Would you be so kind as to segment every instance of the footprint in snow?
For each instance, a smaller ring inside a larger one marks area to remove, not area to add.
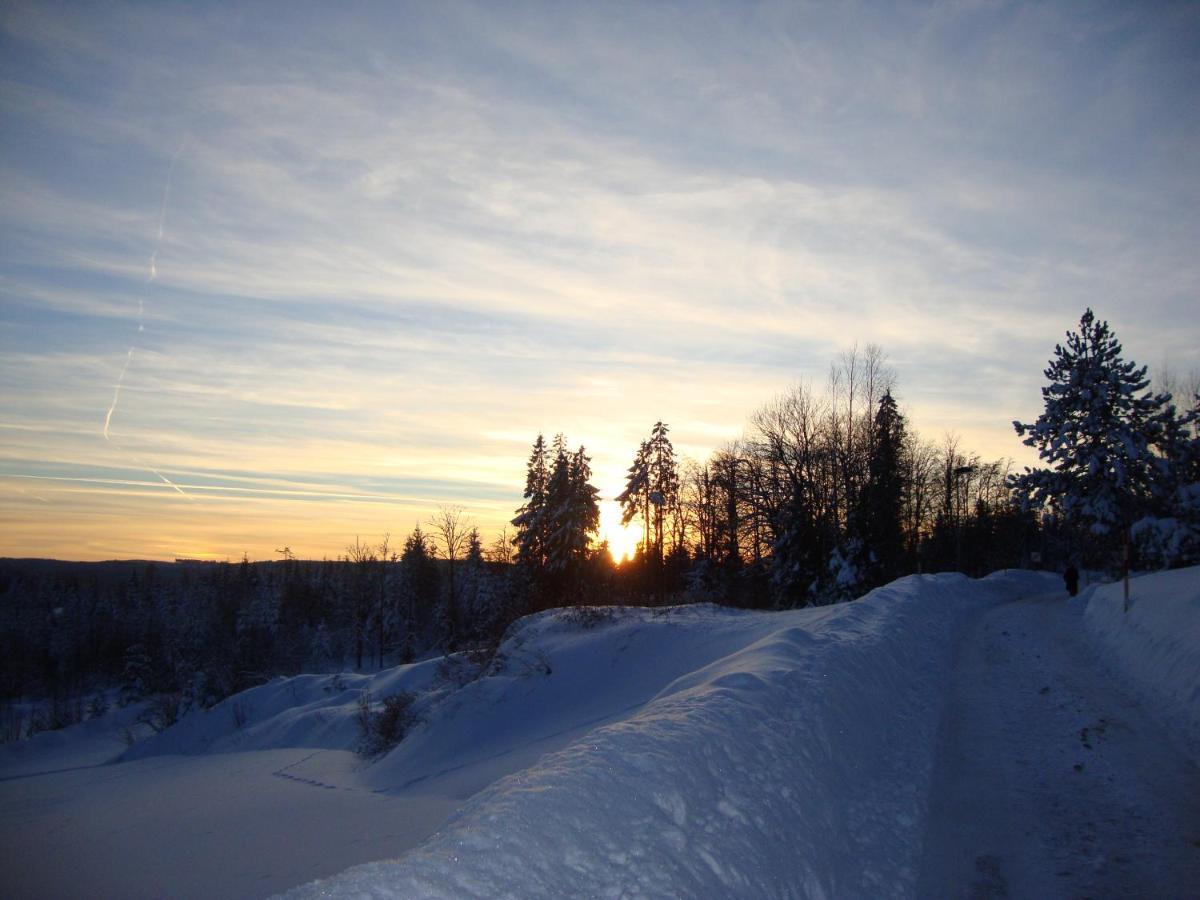
[[[1008,896],[1008,883],[1001,873],[999,859],[992,855],[979,855],[975,861],[975,867],[980,876],[971,885],[971,900],[989,900]]]

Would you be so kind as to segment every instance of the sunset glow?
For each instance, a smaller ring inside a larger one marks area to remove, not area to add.
[[[663,4],[633,4],[617,15],[597,4],[387,4],[359,18],[319,6],[298,17],[269,4],[226,15],[205,5],[12,3],[0,19],[6,64],[0,94],[0,555],[170,559],[179,554],[268,560],[284,544],[303,557],[337,556],[359,536],[404,535],[444,504],[461,505],[490,543],[519,508],[531,441],[561,432],[588,449],[599,487],[611,498],[649,426],[667,421],[679,457],[701,460],[741,434],[755,409],[799,381],[823,386],[832,360],[850,345],[881,344],[898,376],[897,398],[912,427],[935,440],[950,431],[984,457],[1033,461],[1009,423],[1034,416],[1048,347],[1088,304],[1115,324],[1132,359],[1190,368],[1200,352],[1194,290],[1200,282],[1200,154],[1195,11],[1161,16],[1155,4],[1096,9],[1049,3],[1004,14],[988,5],[936,5],[922,14],[872,6],[713,3],[702,16]],[[619,558],[637,543],[608,508],[602,534]]]
[[[641,537],[641,529],[634,524],[622,525],[622,508],[615,500],[602,501],[600,508],[601,519],[599,540],[607,542],[610,555],[615,562],[621,562],[634,557]]]

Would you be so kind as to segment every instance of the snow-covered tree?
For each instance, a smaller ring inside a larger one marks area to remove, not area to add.
[[[533,446],[527,469],[526,484],[523,496],[525,500],[511,523],[516,529],[514,541],[517,552],[517,561],[522,565],[539,569],[545,564],[546,556],[547,522],[546,513],[550,474],[547,450],[543,436],[539,434]]]
[[[432,539],[424,533],[418,524],[405,541],[399,563],[399,599],[405,624],[401,647],[402,657],[406,663],[424,645],[423,636],[435,623],[435,608],[438,591],[438,571],[434,561],[436,554]]]
[[[628,473],[626,489],[616,498],[623,508],[623,523],[627,524],[640,514],[644,524],[643,553],[653,557],[661,568],[664,552],[664,522],[667,512],[676,506],[679,500],[679,476],[673,446],[668,436],[669,427],[660,421],[653,426],[650,439],[641,443]]]
[[[1041,390],[1046,407],[1034,424],[1012,423],[1026,445],[1036,448],[1047,468],[1027,469],[1009,482],[1026,506],[1051,507],[1098,538],[1123,534],[1140,512],[1148,508],[1160,470],[1152,448],[1162,437],[1169,397],[1148,390],[1147,369],[1122,358],[1122,347],[1106,321],[1097,321],[1091,308],[1082,315],[1078,332],[1068,332],[1065,345],[1056,345],[1055,356],[1044,373],[1050,384]]]
[[[564,450],[557,455],[548,496],[548,507],[551,523],[549,539],[548,566],[552,571],[565,572],[575,568],[586,559],[592,536],[599,528],[598,490],[590,483],[591,476],[590,460],[582,446],[574,454],[567,454]]]
[[[644,553],[649,547],[648,484],[649,480],[648,461],[648,445],[646,441],[642,441],[628,470],[625,490],[616,498],[622,507],[622,524],[627,525],[641,514],[643,518],[643,535],[642,548]]]
[[[560,433],[555,436],[551,449],[547,452],[542,435],[538,436],[527,470],[526,501],[511,523],[517,527],[516,548],[522,577],[535,605],[544,600],[561,601],[564,594],[575,594],[581,565],[587,558],[591,540],[599,525],[598,491],[591,483],[590,459],[582,446],[572,453],[568,450],[566,437]]]

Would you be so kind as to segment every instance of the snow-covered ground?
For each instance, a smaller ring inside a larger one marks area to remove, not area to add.
[[[1194,759],[1177,747],[1159,701],[1163,685],[1152,677],[1186,676],[1184,671],[1137,657],[1137,643],[1151,637],[1138,622],[1121,614],[1121,586],[1100,587],[1068,603],[1064,591],[1002,604],[986,611],[966,634],[950,684],[950,702],[942,725],[918,897],[1193,897],[1200,882],[1200,774]],[[1200,644],[1185,649],[1188,599],[1175,593],[1189,578],[1182,572],[1134,580],[1134,594],[1160,610],[1147,617],[1152,625],[1180,625],[1180,633],[1160,632],[1153,638],[1197,659]],[[1132,651],[1146,677],[1136,685],[1107,671],[1114,645]],[[1083,628],[1115,594],[1118,614]],[[1197,686],[1194,667],[1190,690]]]
[[[939,863],[937,813],[970,796],[970,781],[953,773],[952,723],[970,739],[974,725],[961,714],[978,686],[1009,660],[1049,686],[1001,705],[999,688],[987,696],[1000,723],[1032,704],[1058,704],[1074,750],[1086,725],[1090,745],[1124,743],[1112,765],[1162,758],[1139,754],[1137,738],[1117,739],[1120,717],[1058,697],[1059,682],[1086,682],[1101,645],[1106,663],[1141,673],[1126,680],[1128,702],[1146,704],[1150,720],[1189,725],[1170,710],[1195,710],[1198,643],[1188,637],[1199,624],[1195,569],[1136,580],[1129,616],[1103,608],[1114,588],[1090,590],[1070,607],[1052,576],[1013,572],[974,582],[957,575],[907,577],[852,604],[782,613],[752,613],[710,607],[618,610],[594,623],[557,611],[519,622],[488,676],[460,685],[433,660],[377,674],[282,678],[186,719],[128,751],[97,721],[0,751],[0,843],[6,896],[261,896],[295,887],[296,896],[510,896],[621,895],[874,897],[911,896],[944,870],[940,886],[987,892],[1029,883],[1008,863],[1012,842],[976,852],[966,873]],[[393,753],[369,765],[354,757],[356,700],[365,688],[378,698],[402,689],[417,693],[423,721]],[[1150,810],[1155,799],[1116,769],[1096,766],[1096,777],[1111,775]],[[1188,818],[1172,819],[1180,865],[1187,865]],[[1033,796],[1049,762],[1036,760],[1024,787]],[[1148,664],[1139,641],[1158,648],[1158,663]],[[1054,601],[1011,602],[1056,590]]]
[[[1125,603],[1123,586],[1119,583],[1097,587],[1082,598],[1085,604],[1084,627],[1107,669],[1145,702],[1153,712],[1171,730],[1191,757],[1200,762],[1200,566],[1144,576],[1131,581],[1129,602]]]
[[[776,614],[754,614],[700,607],[660,617],[641,611],[591,636],[574,632],[553,616],[526,623],[528,646],[551,647],[568,639],[598,652],[578,688],[564,695],[587,703],[587,692],[604,692],[621,671],[623,648],[636,635],[648,674],[669,666],[670,677],[610,721],[473,796],[431,840],[396,861],[372,864],[297,891],[296,896],[349,895],[384,896],[907,896],[915,887],[937,723],[957,632],[982,606],[1047,588],[1045,576],[1016,573],[976,582],[954,575],[908,577],[853,604]],[[709,653],[675,667],[680,643],[709,642]],[[526,709],[538,689],[530,685],[499,700]],[[555,673],[575,654],[548,654]]]

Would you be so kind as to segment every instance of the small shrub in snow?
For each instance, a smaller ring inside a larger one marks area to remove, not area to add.
[[[435,671],[435,684],[460,687],[503,668],[504,658],[499,651],[500,643],[499,639],[488,639],[479,642],[456,653],[443,656]]]
[[[8,743],[21,739],[24,725],[24,717],[19,709],[10,702],[6,701],[0,704],[0,743]]]
[[[107,695],[103,692],[97,692],[91,699],[89,703],[87,713],[89,718],[98,718],[104,716],[107,712],[109,708],[109,700]]]
[[[483,666],[477,661],[462,653],[457,653],[452,655],[446,655],[439,661],[435,671],[435,683],[461,687],[480,677],[483,673]]]
[[[156,733],[160,733],[175,724],[178,720],[183,710],[183,694],[176,692],[154,694],[147,702],[146,707],[138,717],[137,721],[148,726]]]
[[[84,703],[81,695],[54,697],[51,703],[49,729],[57,730],[72,726],[82,721],[84,717]]]
[[[44,711],[40,709],[32,709],[25,726],[25,737],[30,738],[48,729],[49,723]]]
[[[399,744],[411,728],[421,720],[412,708],[416,696],[410,692],[402,691],[384,698],[379,709],[373,709],[370,691],[363,691],[359,694],[356,718],[360,734],[358,753],[368,759],[383,755]]]
[[[614,608],[601,606],[574,606],[566,610],[563,615],[563,621],[576,625],[584,629],[592,629],[612,622],[615,618]]]
[[[248,719],[248,712],[244,703],[240,701],[234,701],[231,706],[234,725],[237,730],[241,730],[245,725]]]

